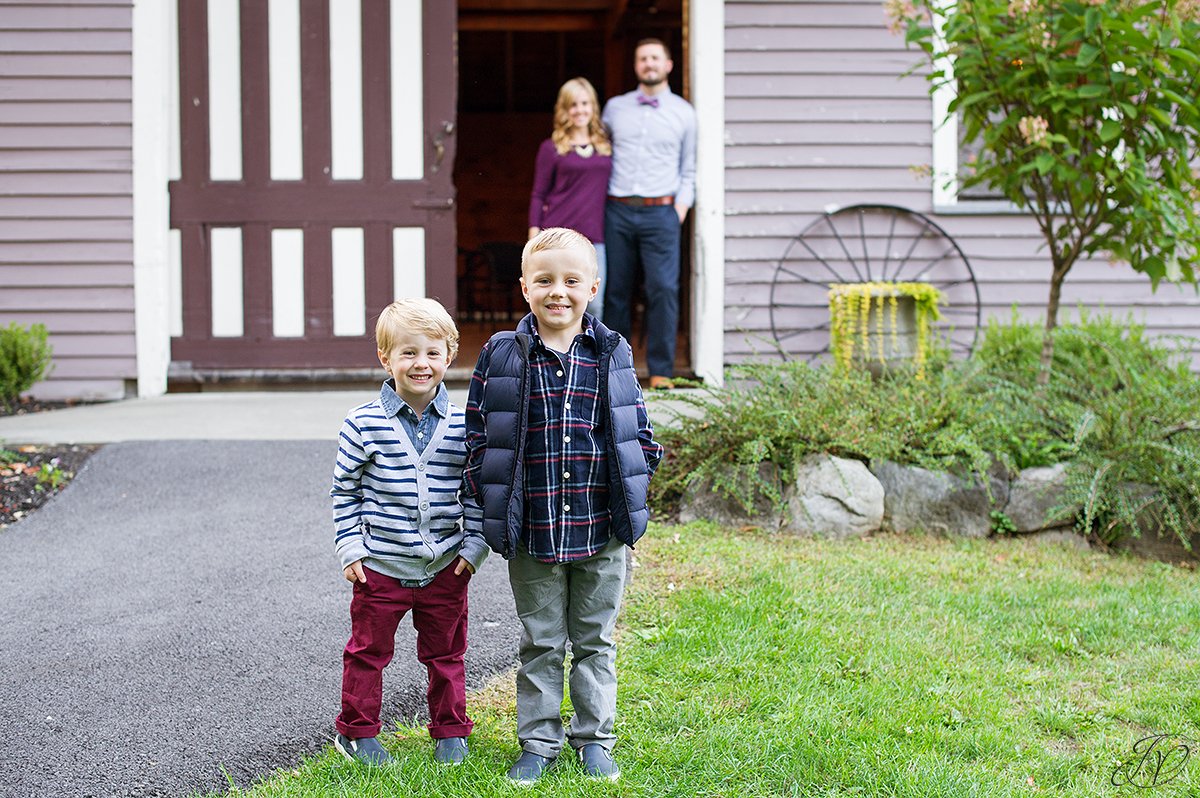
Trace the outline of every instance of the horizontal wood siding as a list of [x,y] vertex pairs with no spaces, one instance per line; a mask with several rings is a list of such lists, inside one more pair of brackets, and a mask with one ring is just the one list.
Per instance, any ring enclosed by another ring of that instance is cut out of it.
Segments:
[[33,394],[42,398],[120,398],[126,394],[126,381],[137,378],[134,322],[132,200],[132,8],[130,0],[0,2],[0,323],[46,324],[54,347],[54,370],[51,378],[35,387]]
[[[984,317],[1008,317],[1014,304],[1028,318],[1041,318],[1048,295],[1049,262],[1032,219],[1017,213],[934,214],[930,180],[913,170],[932,161],[932,105],[922,76],[901,76],[918,62],[918,52],[905,49],[902,37],[888,33],[881,2],[857,0],[828,2],[726,0],[726,289],[725,344],[726,362],[737,362],[769,349],[771,285],[778,262],[796,235],[828,208],[864,203],[899,205],[929,215],[958,243],[977,274]],[[1127,268],[1095,260],[1078,264],[1067,279],[1060,318],[1076,317],[1078,307],[1097,308],[1144,323],[1156,334],[1200,337],[1200,297],[1190,288],[1163,286],[1154,293],[1147,279]],[[794,309],[796,328],[821,324],[829,317],[823,304]],[[828,343],[828,332],[818,331],[797,338],[818,351]],[[1200,343],[1188,345],[1195,365],[1200,369]]]

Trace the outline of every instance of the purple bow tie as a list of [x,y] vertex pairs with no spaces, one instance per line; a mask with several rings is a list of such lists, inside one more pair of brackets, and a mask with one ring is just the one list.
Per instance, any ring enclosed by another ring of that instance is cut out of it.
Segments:
[[657,97],[650,97],[640,94],[636,96],[639,105],[648,105],[652,107],[657,108],[659,104],[659,101]]

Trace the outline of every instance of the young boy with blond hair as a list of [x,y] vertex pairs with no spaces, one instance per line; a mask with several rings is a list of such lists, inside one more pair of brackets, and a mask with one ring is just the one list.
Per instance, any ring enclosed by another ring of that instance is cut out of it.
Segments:
[[[595,249],[583,235],[566,228],[546,228],[527,242],[523,251],[521,287],[531,310],[513,332],[497,333],[483,348],[472,378],[466,412],[468,461],[464,477],[466,491],[483,505],[482,532],[488,544],[508,561],[511,586],[522,628],[517,679],[518,738],[523,751],[507,775],[516,784],[533,784],[555,761],[566,739],[577,752],[586,775],[616,781],[620,772],[613,758],[616,685],[614,629],[624,585],[626,553],[647,529],[647,485],[664,452],[653,436],[627,341],[584,311],[599,289]],[[574,713],[567,733],[561,715],[566,642],[571,644],[570,695]]]
[[392,660],[399,621],[410,611],[417,634],[417,658],[428,670],[429,733],[435,741],[435,760],[445,764],[460,764],[468,754],[466,739],[474,726],[466,713],[464,657],[467,641],[467,588],[470,577],[484,561],[489,549],[478,532],[478,519],[464,532],[464,514],[478,514],[477,506],[459,499],[466,454],[464,410],[450,403],[443,378],[458,349],[459,334],[448,312],[433,299],[407,299],[394,302],[381,312],[376,328],[377,355],[388,376],[376,399],[350,410],[341,428],[332,491],[336,549],[345,578],[354,585],[350,608],[352,631],[343,656],[342,708],[336,722],[335,748],[351,761],[381,766],[391,758],[376,738],[381,728],[382,670]]

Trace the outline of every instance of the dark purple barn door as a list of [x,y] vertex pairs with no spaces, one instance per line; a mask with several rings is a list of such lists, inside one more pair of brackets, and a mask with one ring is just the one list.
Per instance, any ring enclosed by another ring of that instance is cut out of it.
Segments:
[[183,335],[173,339],[172,361],[199,371],[231,369],[357,368],[374,364],[372,341],[375,314],[396,296],[424,295],[438,298],[453,311],[455,303],[454,129],[455,113],[455,3],[432,0],[179,0],[181,179],[171,183],[171,226],[181,231]]

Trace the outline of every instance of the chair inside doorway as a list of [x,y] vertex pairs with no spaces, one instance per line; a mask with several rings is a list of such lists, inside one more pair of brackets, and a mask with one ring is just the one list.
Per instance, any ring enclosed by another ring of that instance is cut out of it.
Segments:
[[524,315],[524,299],[520,288],[522,244],[508,241],[488,241],[474,249],[462,251],[465,262],[458,288],[460,309],[470,320],[497,322],[509,322]]

